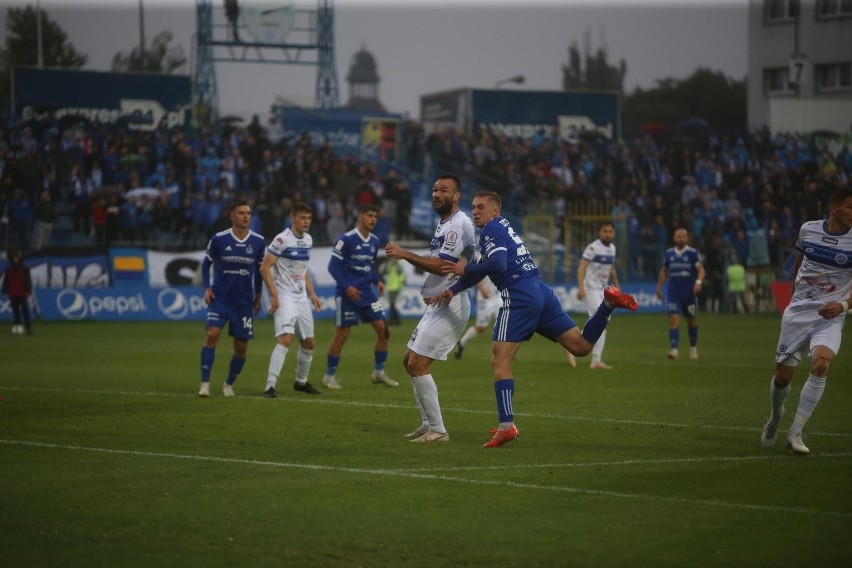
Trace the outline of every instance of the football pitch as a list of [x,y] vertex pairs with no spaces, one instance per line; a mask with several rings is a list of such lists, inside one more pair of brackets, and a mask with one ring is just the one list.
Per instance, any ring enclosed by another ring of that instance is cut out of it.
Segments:
[[353,329],[337,374],[345,389],[331,392],[320,387],[333,322],[317,321],[317,347],[309,380],[324,392],[314,397],[291,390],[296,350],[289,353],[275,399],[262,398],[269,355],[274,345],[270,320],[260,321],[233,399],[220,394],[232,347],[225,337],[218,347],[209,399],[197,398],[202,323],[37,323],[33,337],[0,336],[0,468],[0,564],[5,567],[56,566],[467,566],[471,567],[636,566],[852,566],[852,414],[852,347],[846,345],[832,367],[824,396],[806,430],[810,457],[790,456],[782,447],[807,370],[798,368],[778,442],[771,450],[760,447],[760,430],[769,413],[768,392],[780,317],[700,314],[699,361],[688,360],[684,327],[679,361],[669,361],[665,314],[616,314],[610,325],[604,357],[614,370],[589,370],[587,357],[571,370],[558,346],[538,337],[522,347],[515,363],[517,440],[497,449],[482,449],[497,421],[490,367],[490,333],[470,342],[462,358],[432,364],[450,440],[447,444],[410,444],[402,436],[420,422],[410,385],[400,361],[415,319],[392,329],[388,374],[401,382],[397,389],[371,384],[373,330],[363,325]]

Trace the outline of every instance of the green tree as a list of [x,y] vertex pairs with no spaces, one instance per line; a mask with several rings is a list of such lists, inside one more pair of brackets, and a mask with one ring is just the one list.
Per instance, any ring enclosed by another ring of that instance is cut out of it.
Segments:
[[621,59],[617,66],[609,63],[606,47],[600,47],[592,54],[587,42],[583,55],[575,42],[572,43],[568,51],[568,64],[562,66],[563,76],[563,90],[603,90],[623,92],[623,83],[628,69],[625,60]]
[[671,131],[683,120],[695,116],[705,119],[713,130],[722,133],[738,133],[747,129],[747,89],[745,79],[735,80],[719,72],[704,68],[698,68],[692,75],[685,79],[680,80],[669,77],[662,79],[658,79],[654,88],[646,90],[638,88],[631,94],[623,98],[622,119],[623,132],[628,136],[640,130],[642,125],[648,123],[662,123]]
[[76,69],[83,67],[87,61],[87,56],[78,52],[69,41],[63,29],[54,21],[50,19],[44,10],[38,10],[30,5],[24,8],[8,8],[6,12],[6,36],[5,43],[0,53],[0,99],[3,109],[7,109],[11,99],[11,72],[15,67],[38,66],[38,36],[37,32],[39,11],[41,16],[42,54],[42,62],[45,67],[54,67]]
[[143,49],[138,46],[134,48],[127,54],[120,52],[114,56],[111,65],[111,70],[115,72],[143,72],[148,73],[171,74],[187,63],[180,45],[171,46],[173,35],[168,31],[163,31],[154,37],[150,44]]

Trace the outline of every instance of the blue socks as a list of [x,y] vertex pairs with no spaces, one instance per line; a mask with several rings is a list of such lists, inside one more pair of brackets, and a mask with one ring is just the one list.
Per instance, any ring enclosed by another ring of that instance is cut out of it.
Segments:
[[339,356],[334,356],[329,354],[327,357],[327,369],[325,374],[328,376],[334,376],[337,368],[339,364],[340,358]]
[[606,302],[602,302],[596,311],[587,321],[582,331],[583,338],[590,343],[596,343],[605,329],[613,309],[608,306]]
[[388,352],[386,351],[374,351],[374,371],[382,371],[385,369]]
[[691,347],[695,347],[697,345],[698,331],[698,327],[697,325],[693,328],[688,328],[688,332],[690,344]]
[[494,386],[497,403],[497,407],[500,423],[509,423],[514,421],[513,408],[514,378],[498,380],[494,382]]
[[201,382],[209,382],[215,356],[215,349],[210,347],[202,346],[200,359],[201,371]]
[[230,364],[228,377],[225,382],[229,385],[233,385],[242,369],[245,363],[246,359],[241,359],[235,355],[233,355]]
[[670,347],[677,350],[679,342],[679,329],[669,329],[668,333],[669,335]]

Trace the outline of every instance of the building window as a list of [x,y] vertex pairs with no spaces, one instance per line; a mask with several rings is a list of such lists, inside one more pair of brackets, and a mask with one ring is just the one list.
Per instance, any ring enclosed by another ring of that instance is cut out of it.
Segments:
[[847,62],[845,63],[819,64],[814,66],[814,70],[817,92],[823,92],[846,91],[852,90],[852,63]]
[[852,0],[819,0],[817,7],[817,17],[821,19],[844,17],[848,17],[852,16]]
[[765,19],[767,23],[788,23],[796,20],[799,15],[799,0],[764,0],[764,7]]
[[796,91],[796,86],[789,83],[789,69],[786,67],[781,67],[777,68],[770,68],[764,69],[764,94],[768,96],[778,96],[793,95]]

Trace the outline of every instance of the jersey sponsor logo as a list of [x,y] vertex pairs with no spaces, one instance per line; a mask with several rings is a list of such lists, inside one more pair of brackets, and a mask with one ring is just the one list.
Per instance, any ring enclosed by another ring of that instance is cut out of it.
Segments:
[[830,284],[819,280],[813,277],[807,276],[802,276],[803,280],[812,286],[825,290],[827,292],[831,292],[835,291],[836,287],[834,284]]
[[454,231],[450,231],[446,236],[444,245],[444,249],[450,250],[455,247],[458,239],[458,234]]

